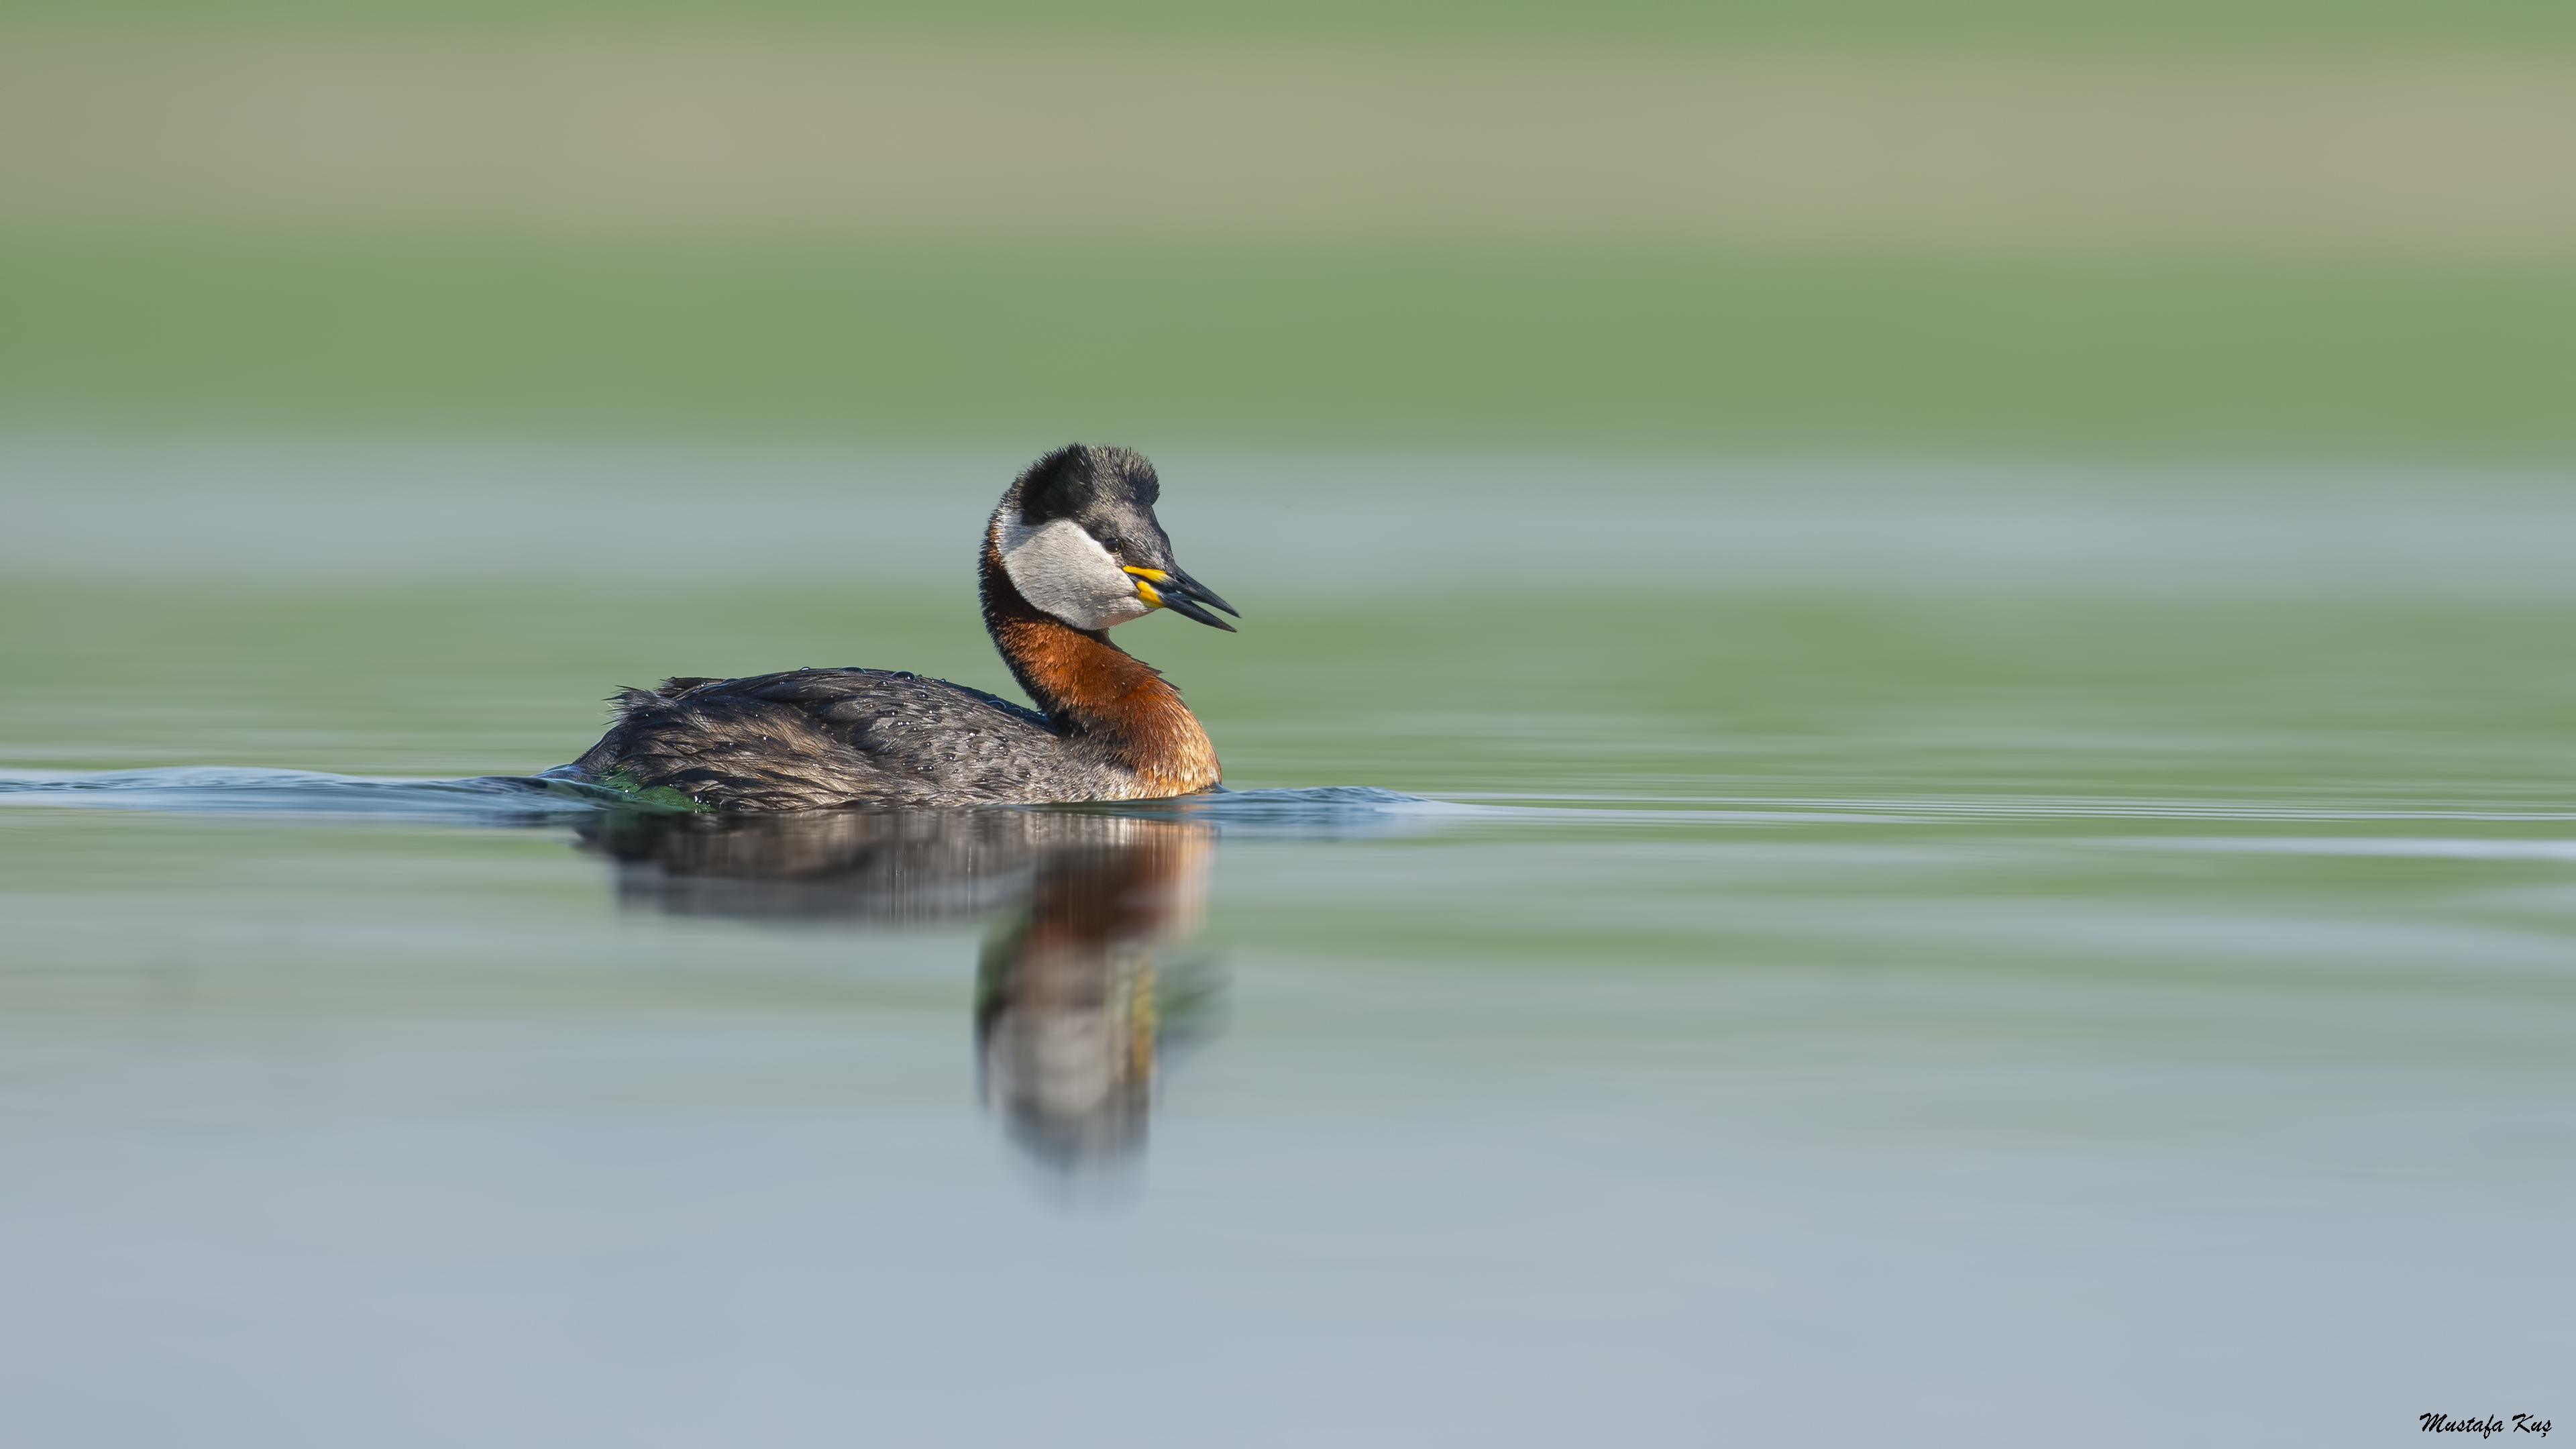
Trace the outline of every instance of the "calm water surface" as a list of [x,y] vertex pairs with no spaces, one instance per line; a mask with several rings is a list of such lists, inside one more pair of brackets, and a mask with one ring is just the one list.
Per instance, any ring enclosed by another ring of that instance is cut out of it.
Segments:
[[845,662],[920,667],[991,687],[960,564],[945,593],[738,574],[648,588],[610,574],[82,571],[13,578],[0,710],[0,1161],[0,1442],[40,1444],[1285,1444],[2410,1442],[2420,1412],[2576,1414],[2570,1379],[2576,1148],[2576,598],[2455,568],[2453,590],[2310,570],[2272,586],[2088,589],[2058,569],[1997,579],[1593,582],[1567,592],[1428,582],[1365,597],[1189,529],[1166,509],[1183,558],[1252,616],[1238,639],[1145,623],[1127,641],[1191,690],[1242,794],[1175,805],[725,821],[633,815],[504,782],[579,752],[607,687],[664,673]]

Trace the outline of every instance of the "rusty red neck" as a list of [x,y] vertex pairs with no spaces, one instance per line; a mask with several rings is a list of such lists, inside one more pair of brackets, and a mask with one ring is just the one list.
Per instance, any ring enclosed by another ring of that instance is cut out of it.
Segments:
[[1138,799],[1183,794],[1216,785],[1221,774],[1213,746],[1177,691],[1158,671],[1109,642],[1104,634],[1079,630],[1029,604],[1010,579],[996,549],[988,541],[981,558],[981,592],[987,629],[1018,682],[1056,727],[1138,776]]

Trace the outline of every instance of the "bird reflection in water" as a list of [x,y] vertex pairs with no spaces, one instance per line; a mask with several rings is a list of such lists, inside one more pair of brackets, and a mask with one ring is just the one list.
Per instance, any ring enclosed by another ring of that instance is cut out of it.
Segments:
[[981,1089],[1012,1140],[1042,1164],[1071,1174],[1111,1168],[1137,1160],[1145,1143],[1157,1063],[1177,1046],[1211,1029],[1221,981],[1213,962],[1180,954],[1199,925],[1217,831],[1196,821],[1058,810],[821,811],[782,815],[611,816],[582,830],[582,845],[616,861],[619,900],[676,915],[849,923],[862,929],[1000,914],[981,951],[974,1023]]

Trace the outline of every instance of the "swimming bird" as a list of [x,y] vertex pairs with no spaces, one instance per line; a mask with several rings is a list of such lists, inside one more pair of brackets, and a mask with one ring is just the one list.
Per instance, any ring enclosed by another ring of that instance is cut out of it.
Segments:
[[1231,632],[1208,608],[1240,613],[1180,568],[1154,512],[1160,485],[1151,463],[1133,450],[1075,444],[1042,456],[1009,485],[986,527],[978,565],[985,628],[1035,710],[968,687],[904,672],[862,668],[801,669],[739,679],[671,678],[656,689],[621,691],[616,722],[593,748],[559,773],[637,792],[672,791],[705,808],[767,811],[846,806],[941,806],[1171,797],[1211,789],[1221,777],[1213,745],[1174,685],[1107,639],[1110,628],[1161,609]]

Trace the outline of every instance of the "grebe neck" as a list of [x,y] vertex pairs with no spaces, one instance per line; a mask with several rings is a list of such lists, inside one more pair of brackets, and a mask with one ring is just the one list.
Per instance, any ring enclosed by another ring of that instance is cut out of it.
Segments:
[[1023,690],[1067,739],[1092,747],[1139,778],[1141,799],[1188,793],[1217,784],[1221,774],[1212,744],[1178,692],[1156,669],[1109,642],[1104,632],[1081,631],[1030,604],[1011,581],[996,547],[988,540],[981,556],[980,583],[985,623],[995,645]]

